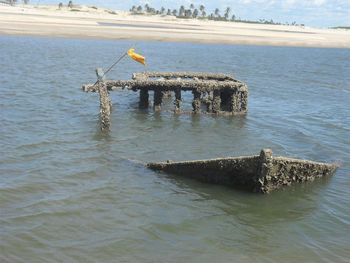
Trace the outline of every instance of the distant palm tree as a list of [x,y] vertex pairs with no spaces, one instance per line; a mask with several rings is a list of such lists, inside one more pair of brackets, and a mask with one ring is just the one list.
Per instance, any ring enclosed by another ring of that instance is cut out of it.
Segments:
[[231,21],[235,21],[236,18],[234,14],[233,13],[231,20]]
[[68,5],[69,8],[73,8],[73,3],[74,2],[70,1],[69,0]]
[[164,14],[165,10],[164,6],[163,8],[162,6],[160,12],[162,14]]
[[200,5],[199,10],[201,11],[203,18],[205,15],[204,16],[205,11],[205,6],[204,5]]
[[198,9],[194,9],[192,16],[195,18],[197,18],[199,13]]
[[137,8],[137,12],[142,12],[142,6],[140,4]]
[[194,9],[194,5],[192,4],[190,4],[190,9]]
[[167,15],[170,16],[171,14],[171,10],[169,8],[167,11]]
[[175,8],[172,12],[173,15],[176,16],[177,16],[177,10]]
[[185,9],[185,17],[191,17],[192,16],[192,12],[191,9],[187,9],[186,11]]
[[230,11],[231,13],[231,8],[229,7],[227,7],[225,11],[225,15],[224,16],[227,21],[228,19]]
[[134,4],[130,10],[130,12],[135,12],[137,9],[135,5]]
[[149,11],[150,8],[148,4],[145,4],[144,8],[146,12],[150,12]]
[[179,12],[179,16],[184,16],[185,14],[185,10],[184,6],[180,6]]
[[219,12],[220,12],[218,8],[216,8],[214,13],[215,13],[216,16],[220,16]]

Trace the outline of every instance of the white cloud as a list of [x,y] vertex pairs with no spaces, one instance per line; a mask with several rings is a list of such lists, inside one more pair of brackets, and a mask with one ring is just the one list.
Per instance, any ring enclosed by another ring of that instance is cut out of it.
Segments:
[[296,7],[319,7],[325,5],[327,2],[327,0],[286,0],[284,1],[280,1],[283,7],[287,8]]
[[324,5],[326,2],[326,0],[312,0],[311,3],[312,1],[314,5],[319,6]]

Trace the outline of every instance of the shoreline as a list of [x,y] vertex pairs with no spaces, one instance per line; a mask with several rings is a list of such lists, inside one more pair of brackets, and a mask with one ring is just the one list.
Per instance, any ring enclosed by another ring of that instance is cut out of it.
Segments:
[[350,48],[350,31],[339,29],[320,29],[307,27],[279,25],[253,24],[234,22],[198,20],[194,19],[179,19],[172,16],[163,16],[131,15],[127,12],[123,11],[112,12],[102,8],[97,9],[85,6],[79,7],[78,11],[72,11],[66,8],[60,11],[56,6],[0,6],[0,35],[22,35],[89,39],[134,40],[173,42],[219,44],[258,45],[269,46],[307,47],[328,48]]

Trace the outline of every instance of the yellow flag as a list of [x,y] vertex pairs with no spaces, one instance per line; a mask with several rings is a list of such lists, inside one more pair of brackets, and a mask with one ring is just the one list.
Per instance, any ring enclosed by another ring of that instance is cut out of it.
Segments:
[[145,57],[141,55],[134,52],[136,50],[132,48],[130,48],[127,52],[128,56],[135,60],[136,61],[144,65],[145,65]]

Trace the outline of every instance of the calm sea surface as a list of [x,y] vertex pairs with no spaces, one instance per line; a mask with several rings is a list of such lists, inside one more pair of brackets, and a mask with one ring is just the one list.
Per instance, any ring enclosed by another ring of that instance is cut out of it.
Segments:
[[[138,42],[135,49],[146,56],[149,71],[205,71],[230,73],[249,85],[249,113],[243,117],[174,115],[169,109],[158,113],[137,110],[138,94],[131,91],[113,92],[112,132],[103,135],[98,129],[99,95],[83,93],[80,89],[81,84],[95,81],[94,69],[99,66],[107,67],[124,51],[135,43],[127,41],[74,40],[67,39],[0,36],[0,262],[292,262],[350,262],[350,49],[332,49],[215,45],[149,42]],[[150,161],[179,160],[257,154],[264,147],[271,147],[276,154],[322,161],[337,161],[342,165],[333,178],[295,186],[267,195],[252,194],[220,186],[214,186],[147,170],[141,163]],[[146,70],[143,66],[126,58],[109,74],[110,78],[128,79],[133,72]],[[185,94],[185,108],[190,106],[192,94]],[[164,104],[171,106],[171,99]]]

